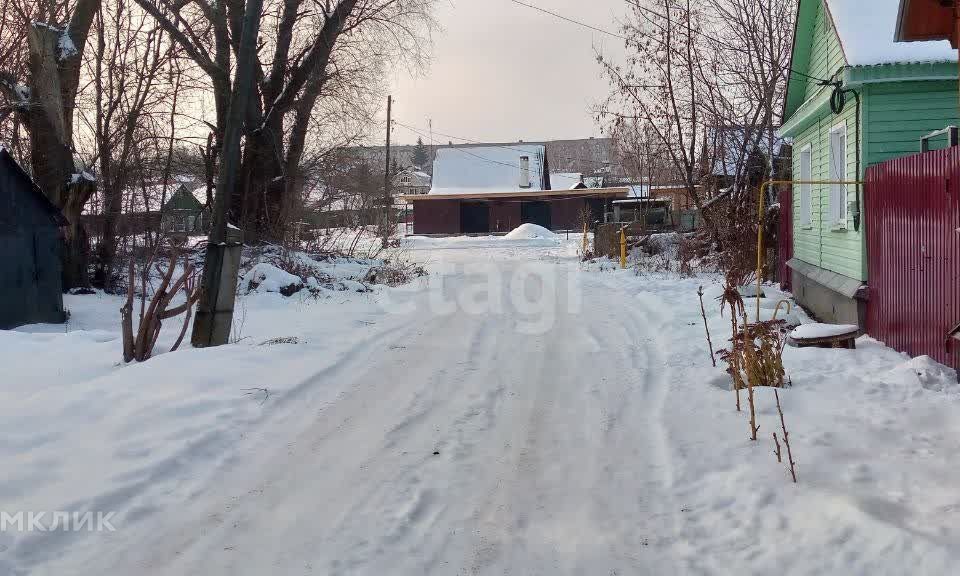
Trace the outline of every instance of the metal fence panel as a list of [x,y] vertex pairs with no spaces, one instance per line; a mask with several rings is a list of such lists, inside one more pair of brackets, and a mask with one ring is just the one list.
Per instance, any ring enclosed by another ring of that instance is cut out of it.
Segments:
[[914,356],[927,355],[944,364],[958,367],[958,342],[952,342],[948,335],[960,321],[960,279],[958,275],[958,244],[960,240],[957,196],[960,191],[960,148],[956,147],[893,160],[868,168],[864,199],[869,281],[869,299],[867,309],[867,333],[891,347]]

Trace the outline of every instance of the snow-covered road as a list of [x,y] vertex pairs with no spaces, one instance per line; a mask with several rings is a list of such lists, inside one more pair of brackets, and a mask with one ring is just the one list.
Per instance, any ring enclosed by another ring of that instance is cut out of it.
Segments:
[[[218,574],[604,574],[671,573],[678,506],[671,498],[671,455],[666,443],[662,409],[671,375],[662,341],[657,336],[671,319],[651,303],[640,303],[620,290],[580,285],[603,280],[599,277],[570,278],[576,267],[495,257],[479,267],[448,257],[443,290],[451,302],[472,293],[474,305],[440,306],[434,289],[412,301],[418,311],[313,378],[341,380],[344,392],[329,406],[298,405],[277,418],[298,420],[297,433],[267,432],[236,466],[184,509],[163,515],[162,527],[153,522],[134,538],[134,547],[97,559],[99,573]],[[553,307],[532,312],[524,304],[540,301],[543,286],[558,289]]]
[[[244,409],[262,412],[220,432],[220,441],[198,442],[158,463],[149,481],[112,489],[109,498],[79,499],[73,494],[22,491],[21,504],[104,503],[119,509],[118,530],[60,539],[30,534],[13,550],[22,574],[263,575],[445,575],[824,574],[947,574],[960,558],[960,500],[946,484],[960,459],[960,397],[954,388],[932,389],[950,381],[864,337],[856,351],[788,349],[785,360],[795,386],[781,392],[802,479],[796,486],[771,453],[770,433],[780,425],[768,390],[757,391],[762,441],[750,443],[745,415],[736,413],[728,375],[710,365],[695,288],[707,285],[707,309],[715,346],[722,347],[730,327],[717,309],[716,277],[691,279],[580,267],[575,240],[419,239],[410,243],[414,256],[428,264],[430,279],[408,289],[382,291],[365,304],[327,302],[298,308],[277,299],[259,301],[247,322],[257,338],[298,333],[302,344],[271,349],[235,345],[219,351],[183,351],[122,370],[164,370],[164,362],[201,367],[214,352],[236,382],[211,390],[213,398],[255,385],[274,390],[261,407],[245,398]],[[163,409],[200,417],[212,399]],[[114,452],[103,466],[113,467],[135,456]],[[131,475],[111,471],[108,484]]]

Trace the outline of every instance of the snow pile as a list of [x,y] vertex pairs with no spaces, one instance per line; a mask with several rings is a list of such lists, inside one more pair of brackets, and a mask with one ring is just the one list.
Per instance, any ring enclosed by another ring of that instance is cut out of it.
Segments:
[[240,281],[240,287],[246,291],[278,292],[289,295],[298,291],[304,287],[303,279],[266,262],[259,262],[241,276]]
[[814,323],[807,323],[799,326],[791,332],[790,337],[794,339],[805,339],[828,338],[859,331],[859,327],[855,325],[845,325]]
[[928,356],[923,355],[909,360],[891,369],[891,375],[909,385],[937,392],[943,392],[957,390],[958,384],[956,371],[935,361]]
[[256,293],[278,293],[284,296],[290,296],[306,289],[314,297],[331,296],[325,292],[372,292],[375,285],[396,286],[404,285],[425,273],[421,266],[407,260],[402,253],[392,251],[376,258],[356,258],[333,253],[310,253],[302,251],[285,250],[275,246],[269,246],[258,250],[246,249],[237,288],[241,294]]
[[533,240],[556,239],[558,236],[548,229],[544,227],[530,223],[525,223],[516,228],[503,237],[511,240]]

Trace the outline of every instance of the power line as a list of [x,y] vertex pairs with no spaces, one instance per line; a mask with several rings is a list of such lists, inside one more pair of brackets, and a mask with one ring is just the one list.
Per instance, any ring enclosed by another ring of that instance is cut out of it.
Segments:
[[[466,148],[459,147],[455,149],[487,162],[493,163],[515,168],[516,166],[512,164],[484,157],[470,151]],[[394,119],[394,123],[411,131],[421,136],[425,136],[426,134],[415,128],[398,121]],[[490,145],[491,148],[503,148],[526,153],[530,151],[517,148],[511,148],[503,146]],[[445,135],[439,132],[438,131],[437,134]],[[452,138],[453,136],[444,135]]]
[[[469,150],[465,147],[458,147],[456,146],[449,149],[456,150],[474,157],[488,163],[506,166],[512,168],[516,168],[516,165],[489,158],[484,157]],[[488,144],[456,137],[437,132],[437,134],[466,141],[475,144],[482,145],[489,148],[498,148],[515,151],[523,153],[529,153],[529,150],[502,145]],[[583,182],[582,176],[578,178],[562,175],[564,173],[551,172],[551,189],[555,184],[553,178],[568,180],[571,182]],[[393,119],[393,123],[423,137],[424,133],[413,127]],[[560,156],[555,157],[575,161],[585,161],[579,159]]]
[[[447,134],[434,130],[433,133],[449,138],[470,144],[481,145],[486,147],[503,149],[521,152],[527,152],[527,150],[502,144],[492,144],[472,139]],[[551,157],[575,162],[590,163],[608,166],[611,162],[599,160],[584,159],[558,155],[551,155]],[[394,123],[422,136],[425,134],[421,130],[394,119]]]
[[[546,14],[564,21],[629,42],[629,38],[567,17],[552,11],[530,4],[525,3],[518,0],[510,0],[514,3]],[[785,70],[811,80],[814,80],[823,85],[831,84],[832,81],[813,76],[797,70],[787,65]],[[691,32],[701,35],[705,38],[725,47],[736,49],[728,43],[720,40],[699,29],[691,29]],[[649,14],[662,19],[667,19],[667,17],[656,11],[641,5],[637,2],[630,2],[634,7]],[[771,60],[767,60],[759,55],[754,55],[759,59],[764,61],[768,64],[778,65],[780,64]],[[653,20],[647,20],[653,25],[657,27],[662,31],[666,31],[663,26],[652,21]]]
[[513,3],[538,11],[567,22],[613,37],[627,41],[626,37],[573,19],[552,11],[530,4],[525,3],[518,0],[511,0]]

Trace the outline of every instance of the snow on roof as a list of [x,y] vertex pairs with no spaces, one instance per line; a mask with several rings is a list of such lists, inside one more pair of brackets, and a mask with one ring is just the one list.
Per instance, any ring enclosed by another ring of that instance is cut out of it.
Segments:
[[[205,184],[191,190],[192,195],[203,205],[206,206],[207,200],[207,188]],[[215,190],[211,191],[215,193]]]
[[579,185],[583,177],[582,173],[568,172],[551,172],[550,179],[551,189],[556,190],[566,190],[573,189]]
[[530,187],[523,187],[524,191],[544,191],[544,162],[546,151],[544,145],[512,144],[508,146],[479,146],[442,148],[437,151],[434,166],[433,186],[429,194],[467,194],[481,192],[515,192],[520,190],[520,158],[526,156],[529,160]]
[[825,0],[840,39],[849,66],[868,66],[884,64],[905,63],[957,62],[957,50],[952,48],[949,41],[935,41],[904,43],[895,42],[900,0],[872,0],[868,2],[861,0]]
[[[584,183],[590,188],[603,188],[605,184],[605,180],[604,176],[597,175],[593,176],[584,176]],[[609,171],[609,166],[605,168]]]

